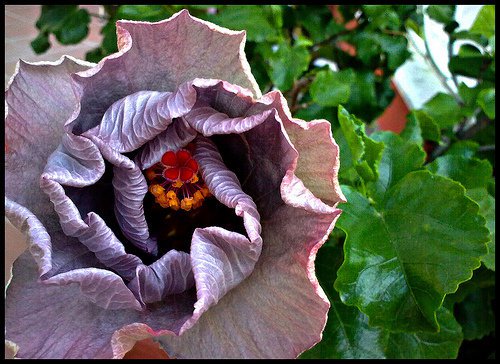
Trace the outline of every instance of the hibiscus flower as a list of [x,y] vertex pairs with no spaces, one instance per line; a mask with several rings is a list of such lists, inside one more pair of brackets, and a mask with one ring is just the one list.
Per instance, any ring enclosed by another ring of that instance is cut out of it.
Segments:
[[330,304],[315,277],[314,262],[316,253],[331,231],[341,211],[335,206],[345,200],[338,183],[339,153],[327,120],[306,122],[292,117],[282,94],[276,90],[262,96],[244,54],[245,32],[232,31],[193,17],[185,10],[157,23],[117,21],[118,51],[94,65],[66,56],[55,62],[27,63],[22,60],[6,92],[6,155],[5,159],[6,217],[27,236],[29,248],[14,262],[12,278],[6,290],[6,339],[19,358],[122,358],[136,343],[153,337],[172,358],[293,358],[320,341]]

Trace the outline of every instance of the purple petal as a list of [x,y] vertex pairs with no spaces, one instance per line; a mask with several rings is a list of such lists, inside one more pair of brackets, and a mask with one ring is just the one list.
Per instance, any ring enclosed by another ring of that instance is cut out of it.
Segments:
[[245,228],[252,244],[261,245],[262,243],[261,233],[260,216],[256,206],[251,197],[242,191],[239,181],[236,175],[226,167],[215,145],[209,139],[200,136],[196,140],[196,146],[194,156],[199,164],[202,177],[211,192],[220,202],[228,207],[235,209],[235,214],[242,217]]
[[169,150],[177,150],[184,147],[196,137],[197,132],[187,124],[183,118],[180,118],[171,123],[168,128],[146,144],[136,157],[135,162],[142,171],[150,167],[159,161],[164,153]]
[[236,287],[227,293],[220,301],[201,316],[196,325],[178,337],[165,335],[159,339],[169,356],[181,358],[294,358],[318,342],[326,322],[329,305],[327,298],[316,280],[314,270],[314,260],[317,251],[332,230],[338,214],[318,214],[284,205],[276,210],[272,218],[263,222],[263,238],[265,243],[261,254],[252,274]]
[[194,109],[185,116],[185,120],[197,131],[207,137],[216,134],[220,134],[241,133],[247,131],[264,122],[273,111],[271,110],[267,110],[261,113],[247,117],[241,117],[231,118],[227,115],[216,110],[211,107],[200,107]]
[[184,292],[195,284],[191,266],[190,255],[184,252],[180,252],[175,250],[171,250],[149,266],[141,265],[137,271],[137,276],[129,284],[129,288],[145,303],[152,303],[164,300],[167,296]]
[[219,301],[225,294],[238,285],[251,274],[261,252],[262,245],[261,241],[250,242],[246,237],[238,233],[228,231],[222,228],[215,227],[201,228],[194,231],[191,247],[191,257],[198,298],[192,318],[188,320],[181,330],[181,334],[193,326],[202,314]]
[[80,287],[82,294],[93,303],[100,307],[113,310],[124,309],[131,309],[142,310],[140,303],[135,298],[133,294],[127,287],[121,278],[114,273],[106,270],[94,268],[85,268],[72,270],[68,272],[59,274],[43,281],[43,283],[49,285],[64,286],[73,283],[77,283]]
[[265,95],[249,110],[248,114],[258,113],[270,107],[276,109],[290,139],[293,145],[299,154],[295,174],[314,195],[333,207],[339,202],[347,202],[338,184],[339,156],[339,149],[332,136],[331,125],[327,120],[316,120],[308,122],[298,119],[292,118],[285,99],[280,91],[274,91]]
[[122,20],[117,22],[117,31],[119,52],[105,58],[93,69],[74,76],[78,86],[79,101],[81,100],[80,111],[69,126],[78,134],[96,126],[108,108],[116,101],[126,96],[142,90],[153,90],[163,92],[171,92],[185,82],[190,81],[197,77],[211,79],[222,79],[249,89],[259,98],[260,92],[244,53],[245,35],[243,31],[237,32],[222,28],[210,23],[191,17],[187,11],[183,10],[170,18],[156,23],[129,21]]
[[65,234],[72,237],[78,238],[80,242],[96,255],[97,259],[102,263],[121,274],[130,279],[133,277],[135,268],[141,262],[139,258],[125,252],[122,244],[99,216],[93,213],[89,213],[85,221],[81,219],[80,214],[73,202],[68,198],[60,184],[50,179],[46,176],[42,174],[41,186],[42,190],[48,194],[60,219],[61,226]]
[[[55,62],[42,62],[30,64],[23,61],[19,62],[18,67],[5,93],[6,112],[5,123],[5,195],[10,199],[26,207],[45,223],[54,215],[47,212],[48,198],[38,189],[38,180],[49,155],[57,148],[64,132],[63,127],[64,123],[71,115],[78,103],[74,94],[70,74],[87,69],[92,65],[70,57],[64,56],[59,60]],[[23,188],[19,189],[19,183],[23,183]]]
[[105,113],[100,124],[84,133],[83,135],[98,137],[105,143],[118,152],[129,152],[135,150],[167,128],[174,118],[180,117],[187,113],[193,106],[196,98],[196,93],[192,87],[191,83],[185,83],[174,92],[140,91],[116,101]]
[[90,137],[98,147],[104,158],[113,165],[113,181],[115,200],[115,215],[122,232],[129,241],[140,249],[151,253],[156,254],[157,250],[157,244],[155,240],[149,236],[149,232],[146,220],[144,215],[143,200],[148,190],[147,183],[140,169],[128,158],[122,155],[95,136]]
[[105,310],[83,297],[79,286],[74,284],[63,286],[50,286],[39,283],[35,263],[29,253],[25,253],[14,263],[12,280],[7,289],[5,305],[5,337],[19,345],[18,358],[113,358],[113,351],[111,341],[114,332],[119,329],[134,322],[142,322],[150,326],[150,332],[162,329],[165,334],[169,328],[173,333],[178,333],[183,323],[191,316],[195,299],[194,294],[186,293],[167,297],[162,305],[150,307],[148,311],[140,311],[133,309]]

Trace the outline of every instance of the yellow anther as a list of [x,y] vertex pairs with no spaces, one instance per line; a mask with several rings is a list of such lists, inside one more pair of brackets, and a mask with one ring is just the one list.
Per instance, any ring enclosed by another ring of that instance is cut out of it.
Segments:
[[194,209],[201,207],[201,206],[203,203],[204,198],[201,192],[199,190],[194,193],[193,198],[194,199],[193,206]]
[[205,186],[200,189],[201,193],[203,196],[204,197],[210,196],[211,194],[209,190],[206,186]]
[[186,197],[181,200],[181,204],[180,205],[181,209],[185,210],[186,211],[190,211],[193,205],[193,198],[191,197]]
[[171,191],[168,191],[166,195],[168,199],[178,199],[176,193],[174,191],[170,190]]
[[176,188],[179,188],[183,186],[183,182],[179,180],[176,180],[176,181],[172,183],[172,186]]
[[190,183],[195,183],[199,181],[199,179],[197,175],[198,174],[194,174],[190,181]]
[[[166,205],[167,208],[169,205],[169,199],[167,195],[168,194],[163,194],[156,197],[156,202],[160,204],[160,205]],[[165,206],[161,206],[163,207]]]
[[169,204],[170,205],[166,206],[171,208],[175,211],[179,210],[179,200],[177,197],[175,199],[171,199],[169,200]]
[[158,197],[164,194],[165,190],[162,186],[157,184],[154,184],[149,187],[149,191],[156,197]]

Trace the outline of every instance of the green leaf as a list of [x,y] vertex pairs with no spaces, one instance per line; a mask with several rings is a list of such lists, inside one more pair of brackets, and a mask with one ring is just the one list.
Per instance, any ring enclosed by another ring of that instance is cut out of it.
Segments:
[[354,72],[355,78],[351,86],[351,94],[348,103],[344,105],[349,111],[357,116],[369,121],[370,121],[374,114],[375,110],[377,110],[377,101],[375,89],[375,76],[372,72],[357,70]]
[[335,23],[332,19],[332,15],[328,7],[323,5],[319,6],[315,5],[298,5],[296,11],[298,19],[298,23],[302,25],[314,42],[318,43],[323,41],[330,36],[344,29],[341,25]]
[[490,288],[477,289],[468,295],[465,300],[459,303],[455,307],[455,309],[457,320],[462,327],[465,340],[475,340],[480,339],[492,332],[495,328],[495,315],[492,308],[492,301],[495,296],[494,287],[488,287]]
[[414,143],[421,146],[423,144],[422,131],[421,127],[417,119],[414,114],[415,110],[407,115],[407,121],[404,128],[400,133],[400,137],[406,141]]
[[338,294],[333,287],[337,271],[343,260],[343,254],[340,246],[329,246],[325,245],[319,250],[315,263],[316,271],[320,285],[324,290],[331,304],[322,341],[314,347],[300,356],[301,359],[310,358],[332,359],[371,358],[413,358],[417,359],[426,358],[455,358],[462,338],[460,326],[456,323],[451,313],[444,309],[440,309],[437,315],[441,328],[440,333],[397,333],[368,325],[368,317],[353,306],[348,306],[342,303]]
[[482,187],[486,187],[492,177],[492,165],[486,160],[482,160],[475,158],[466,158],[456,155],[447,155],[449,154],[437,158],[425,167],[433,173],[450,178],[460,183],[467,189]]
[[451,127],[460,121],[462,116],[460,107],[455,99],[451,95],[443,93],[437,93],[435,96],[425,103],[422,109],[425,112],[436,122],[441,129]]
[[380,326],[392,331],[428,331],[436,332],[439,328],[436,312],[441,305],[445,294],[455,291],[459,283],[470,279],[473,270],[480,265],[480,257],[486,254],[486,243],[488,239],[488,231],[484,225],[485,221],[478,213],[478,206],[464,195],[464,187],[448,179],[423,170],[409,173],[388,190],[383,201],[373,204],[357,191],[348,186],[341,186],[348,202],[342,205],[343,212],[336,225],[347,233],[344,248],[345,260],[339,270],[335,286],[345,304],[356,306],[369,316],[371,326]]
[[489,67],[494,63],[492,57],[486,53],[483,54],[478,48],[470,44],[465,44],[460,47],[459,54],[451,57],[448,66],[451,73],[476,78],[485,79],[491,81],[495,81],[495,71]]
[[486,115],[491,119],[495,119],[495,88],[488,88],[490,89],[485,89],[479,92],[479,94],[477,100],[478,105],[482,108]]
[[294,82],[308,68],[311,56],[307,48],[300,45],[294,45],[292,48],[287,42],[281,42],[276,51],[269,54],[269,75],[273,83],[283,92],[288,90],[292,87]]
[[147,21],[154,22],[162,20],[167,18],[172,15],[172,12],[168,10],[167,6],[155,5],[121,5],[118,9],[116,16],[117,19],[123,19],[139,21]]
[[90,15],[86,9],[79,9],[77,5],[43,5],[40,16],[36,23],[36,27],[41,31],[36,39],[32,42],[32,47],[36,53],[41,53],[50,47],[48,40],[49,33],[53,33],[61,44],[76,44],[83,40],[87,35],[89,30],[88,26],[90,22]]
[[383,143],[384,147],[378,169],[379,173],[379,177],[376,181],[368,183],[367,187],[371,197],[378,201],[382,200],[387,192],[403,178],[407,173],[421,168],[425,160],[426,155],[421,146],[416,143],[407,141],[400,136],[390,131],[372,133],[371,137],[376,141]]
[[453,21],[456,7],[455,5],[430,5],[427,9],[427,13],[430,17],[438,22],[445,24],[445,25]]
[[318,72],[310,87],[310,93],[313,101],[322,106],[337,106],[340,104],[346,103],[349,99],[350,95],[351,84],[354,78],[354,73],[352,69],[348,69],[338,72],[334,72],[330,69],[326,69]]
[[473,33],[467,30],[463,30],[452,34],[452,39],[455,40],[471,40],[475,42],[484,47],[488,45],[488,38],[481,34]]
[[383,143],[375,141],[368,137],[365,132],[365,124],[354,116],[348,113],[346,109],[339,105],[338,110],[338,117],[342,132],[345,138],[348,150],[351,157],[351,162],[356,171],[365,181],[376,180],[378,177],[378,166],[382,157]]
[[36,38],[30,43],[33,50],[36,54],[39,54],[43,53],[49,49],[51,45],[49,41],[48,34],[46,33],[40,32]]
[[247,40],[257,42],[274,41],[279,38],[281,28],[280,24],[276,23],[278,17],[282,25],[281,17],[276,13],[280,11],[275,6],[263,5],[229,5],[219,8],[218,14],[211,14],[207,15],[207,20],[227,28],[234,30],[245,30],[247,33]]
[[443,306],[447,307],[448,309],[453,310],[453,306],[457,303],[464,301],[467,296],[478,289],[486,288],[491,287],[495,287],[495,272],[488,269],[482,264],[478,269],[474,270],[473,275],[471,279],[460,284],[456,292],[447,295],[443,304]]
[[483,35],[489,38],[495,34],[495,5],[484,5],[479,12],[475,20],[470,29],[470,33],[478,33]]
[[487,188],[475,188],[467,190],[466,195],[474,201],[479,204],[479,213],[485,218],[486,222],[486,226],[490,233],[490,241],[487,245],[488,249],[488,253],[482,258],[484,265],[489,269],[495,271],[495,198],[488,194]]
[[62,44],[76,44],[83,40],[87,35],[89,31],[90,16],[87,10],[83,9],[79,9],[69,17],[68,16],[60,28],[60,29],[53,31],[58,41]]
[[[436,123],[425,111],[421,110],[412,110],[407,117],[408,121],[417,122],[421,131],[421,138],[424,140],[428,140],[438,142],[440,141],[441,135],[439,127]],[[413,123],[409,124],[413,126]]]
[[451,145],[451,146],[447,151],[446,155],[454,155],[469,159],[474,157],[479,148],[479,144],[475,142],[468,140],[459,140]]

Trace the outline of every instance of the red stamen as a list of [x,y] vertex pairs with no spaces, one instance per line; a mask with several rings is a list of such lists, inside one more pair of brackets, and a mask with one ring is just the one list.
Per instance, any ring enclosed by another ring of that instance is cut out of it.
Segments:
[[198,169],[198,163],[192,158],[186,162],[184,166],[192,170],[194,172],[192,173],[197,173]]
[[182,150],[177,151],[176,158],[177,156],[177,166],[181,167],[184,166],[187,161],[192,158],[192,157],[189,151],[180,149]]
[[192,178],[194,174],[192,170],[188,168],[184,167],[181,167],[180,170],[180,177],[179,177],[182,182],[186,182]]

